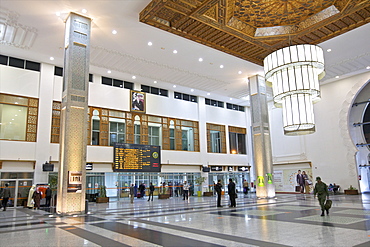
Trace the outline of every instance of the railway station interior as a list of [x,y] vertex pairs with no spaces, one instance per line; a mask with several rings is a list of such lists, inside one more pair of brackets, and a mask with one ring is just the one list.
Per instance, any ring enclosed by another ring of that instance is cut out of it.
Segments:
[[[6,202],[0,211],[0,246],[253,246],[370,246],[370,1],[358,0],[277,1],[217,0],[108,0],[0,1],[0,203]],[[328,186],[327,193],[332,203],[331,209],[322,216],[319,202],[313,191],[318,176]],[[236,207],[230,207],[229,179],[235,183]],[[217,205],[215,185],[219,180],[222,185],[221,207]],[[302,188],[297,181],[297,174],[303,172],[307,175]],[[40,206],[35,205],[34,191],[41,192]],[[189,186],[189,199],[183,197],[185,180]],[[148,200],[150,183],[154,186],[154,200]],[[142,183],[146,187],[144,197],[138,188]],[[47,188],[51,189],[50,202],[46,197]],[[130,194],[132,185],[135,189],[133,202]],[[10,191],[10,197],[4,200],[5,191]]]

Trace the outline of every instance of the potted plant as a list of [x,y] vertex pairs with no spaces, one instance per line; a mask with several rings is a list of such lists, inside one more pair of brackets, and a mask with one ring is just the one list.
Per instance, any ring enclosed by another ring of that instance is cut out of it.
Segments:
[[[194,182],[198,185],[200,186],[200,191],[197,192],[198,197],[202,196],[202,186],[206,179],[206,177],[197,177]],[[206,194],[210,192],[205,192],[204,191],[203,196],[208,196],[208,194]],[[212,195],[214,194],[211,191]]]
[[109,197],[106,196],[106,186],[103,185],[99,187],[99,195],[96,199],[96,203],[104,203],[109,202]]
[[350,186],[348,189],[344,190],[344,193],[347,195],[358,195],[358,190],[351,185]]

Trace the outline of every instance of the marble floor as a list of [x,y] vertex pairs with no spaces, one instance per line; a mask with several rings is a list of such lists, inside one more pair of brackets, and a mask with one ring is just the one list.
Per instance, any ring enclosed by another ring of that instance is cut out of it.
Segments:
[[89,214],[61,217],[43,210],[32,210],[24,208],[9,208],[5,211],[0,211],[0,246],[137,246],[182,246],[197,247],[207,246],[211,247],[226,246],[298,246],[302,247],[315,246],[364,246],[370,247],[370,194],[354,195],[332,195],[333,206],[328,216],[321,217],[318,202],[312,195],[290,194],[277,194],[276,199],[257,199],[254,194],[243,195],[239,194],[236,208],[228,208],[227,196],[223,197],[223,207],[216,207],[216,197],[191,197],[187,202],[178,197],[161,200],[155,199],[149,202],[145,199],[136,199],[132,205],[127,198],[108,203],[89,203]]

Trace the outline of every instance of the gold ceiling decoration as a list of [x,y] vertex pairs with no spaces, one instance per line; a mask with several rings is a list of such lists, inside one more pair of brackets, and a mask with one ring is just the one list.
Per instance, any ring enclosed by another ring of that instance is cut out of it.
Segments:
[[263,65],[263,59],[272,52],[289,45],[304,44],[318,44],[365,24],[370,21],[370,0],[257,0],[253,1],[243,0],[153,0],[140,12],[140,21],[158,28],[219,50],[259,65]]

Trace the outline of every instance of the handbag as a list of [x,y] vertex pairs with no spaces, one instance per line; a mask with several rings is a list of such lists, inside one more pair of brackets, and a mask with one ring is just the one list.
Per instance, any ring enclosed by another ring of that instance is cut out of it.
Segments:
[[332,205],[332,200],[328,200],[330,199],[326,200],[326,202],[324,206],[326,210],[330,209]]

